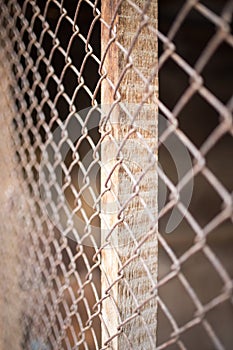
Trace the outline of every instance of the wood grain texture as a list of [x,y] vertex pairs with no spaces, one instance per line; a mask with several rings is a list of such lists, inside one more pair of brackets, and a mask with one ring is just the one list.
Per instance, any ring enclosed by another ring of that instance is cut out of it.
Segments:
[[[155,150],[150,150],[157,145],[157,109],[155,97],[158,93],[158,82],[156,73],[157,59],[157,39],[155,34],[150,31],[148,24],[157,27],[157,1],[150,1],[138,0],[134,2],[140,9],[144,9],[145,17],[126,1],[122,1],[120,5],[114,0],[108,0],[102,3],[102,15],[105,22],[110,25],[112,30],[111,34],[108,26],[102,25],[102,47],[103,71],[107,76],[102,85],[102,104],[113,104],[117,97],[133,114],[139,105],[143,105],[142,109],[136,114],[133,122],[134,128],[130,119],[123,111],[119,104],[113,109],[108,126],[111,130],[110,134],[105,136],[101,150],[102,161],[105,165],[101,175],[102,209],[102,242],[104,243],[108,234],[112,230],[109,240],[111,245],[102,251],[102,289],[103,305],[102,314],[107,327],[103,326],[102,339],[103,347],[108,347],[117,350],[125,348],[134,349],[151,349],[155,348],[157,308],[155,297],[150,298],[157,279],[157,226],[156,222],[157,208],[157,182],[156,165],[157,155]],[[123,160],[117,167],[118,156],[115,144],[119,146],[123,139],[126,139],[120,155]],[[143,175],[136,188],[133,182]],[[143,74],[145,80],[138,74],[137,69]],[[125,53],[120,49],[119,45],[125,48]],[[130,58],[127,60],[127,54],[130,50]],[[145,239],[144,243],[140,246],[140,242]]]

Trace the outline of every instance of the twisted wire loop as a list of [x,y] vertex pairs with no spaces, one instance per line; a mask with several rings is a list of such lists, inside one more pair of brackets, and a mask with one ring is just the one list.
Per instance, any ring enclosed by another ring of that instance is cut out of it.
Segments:
[[231,85],[233,36],[232,31],[233,0],[164,0],[159,2],[152,0],[1,0],[0,27],[0,49],[1,131],[3,136],[0,141],[1,169],[0,249],[1,255],[0,270],[0,349],[50,350],[55,349],[204,349],[231,349],[233,340],[232,256],[233,248],[232,225],[232,149],[233,139],[232,116],[233,102]]

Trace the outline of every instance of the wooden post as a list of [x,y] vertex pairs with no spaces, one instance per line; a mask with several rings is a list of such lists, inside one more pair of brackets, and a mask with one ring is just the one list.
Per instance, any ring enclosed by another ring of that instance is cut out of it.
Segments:
[[[102,336],[102,347],[117,350],[126,348],[147,350],[155,348],[157,311],[156,296],[157,266],[157,176],[156,167],[157,153],[156,149],[157,141],[157,133],[158,111],[155,97],[158,93],[158,83],[156,71],[157,63],[157,40],[156,33],[147,24],[157,29],[157,1],[135,0],[133,6],[127,1],[106,0],[102,2],[102,18],[107,25],[103,23],[101,36],[102,46],[102,73],[107,75],[102,84],[102,105],[114,106],[117,99],[134,115],[133,123],[117,102],[106,124],[102,129],[102,138],[101,158],[104,165],[101,170],[101,183],[102,203],[101,218],[102,244],[110,243],[102,251],[102,315],[103,319]],[[120,154],[117,149],[125,138]],[[142,108],[138,113],[134,113],[140,105]],[[126,51],[122,52],[120,44]],[[138,7],[142,10],[143,14],[138,11]],[[144,80],[139,74],[143,74]]]

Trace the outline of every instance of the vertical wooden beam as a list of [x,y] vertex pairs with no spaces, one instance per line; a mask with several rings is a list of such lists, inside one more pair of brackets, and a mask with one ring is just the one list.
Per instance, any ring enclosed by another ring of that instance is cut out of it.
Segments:
[[[104,138],[102,143],[101,158],[104,165],[101,171],[101,182],[102,204],[101,217],[102,243],[106,244],[106,237],[110,243],[102,252],[102,313],[103,319],[102,346],[118,350],[126,348],[149,350],[155,347],[157,308],[156,300],[157,260],[157,176],[156,168],[157,150],[156,152],[158,113],[155,97],[158,93],[158,81],[156,73],[157,61],[157,39],[155,31],[151,30],[148,25],[157,28],[157,0],[134,0],[134,6],[127,1],[104,0],[101,9],[103,21],[101,38],[102,44],[102,59],[103,63],[102,72],[107,74],[107,78],[103,81],[101,90],[102,104],[113,106],[117,98],[134,114],[139,104],[143,108],[135,115],[133,127],[129,117],[124,113],[119,104],[113,109],[106,128],[101,131]],[[119,162],[119,155],[116,150],[116,144],[120,145],[123,139],[127,139],[122,148],[120,155],[136,181],[143,174],[137,186],[133,186],[133,181]],[[138,71],[142,73],[146,80],[143,80]],[[117,42],[127,51],[122,51]],[[142,15],[138,9],[144,10]],[[127,52],[131,54],[127,60]],[[105,129],[112,130],[107,133]],[[139,134],[143,138],[142,143]]]

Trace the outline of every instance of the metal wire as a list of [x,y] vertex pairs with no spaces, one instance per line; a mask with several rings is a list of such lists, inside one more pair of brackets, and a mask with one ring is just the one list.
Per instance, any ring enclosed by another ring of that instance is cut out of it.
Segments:
[[[20,240],[20,249],[15,253],[20,272],[18,297],[23,306],[20,311],[13,304],[8,307],[19,314],[11,320],[19,319],[22,332],[17,349],[122,349],[231,349],[233,317],[232,296],[232,143],[233,139],[231,82],[233,37],[231,28],[233,1],[220,1],[195,0],[158,2],[159,29],[154,14],[155,1],[115,1],[106,12],[103,2],[86,0],[68,1],[10,0],[1,2],[0,38],[3,55],[10,66],[9,79],[9,92],[14,108],[12,135],[20,185],[25,204],[21,205],[19,225],[14,228],[16,237]],[[9,286],[5,293],[10,293],[11,273],[7,268],[1,283]],[[121,129],[115,128],[114,117],[116,109],[122,116]],[[106,63],[111,52],[118,52],[119,58],[111,56],[113,66],[106,70]],[[105,95],[109,95],[108,106],[100,107]],[[145,40],[151,40],[152,50],[143,47]],[[4,336],[3,348],[9,348],[9,337]],[[1,238],[4,246],[3,230],[0,230]],[[7,253],[3,258],[7,265]],[[157,118],[159,124],[157,141]],[[158,61],[156,54],[158,40]],[[9,319],[6,327],[11,327]]]

